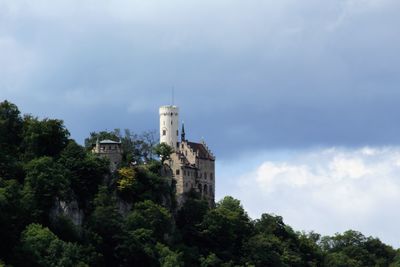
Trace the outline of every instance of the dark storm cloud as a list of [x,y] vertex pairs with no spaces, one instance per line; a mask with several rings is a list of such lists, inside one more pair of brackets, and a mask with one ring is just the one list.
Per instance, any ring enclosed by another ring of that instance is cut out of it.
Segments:
[[0,96],[17,103],[23,111],[46,116],[64,118],[74,137],[80,141],[92,130],[120,128],[130,128],[137,131],[158,128],[158,106],[170,102],[171,88],[175,86],[176,102],[181,108],[181,119],[185,121],[189,137],[196,139],[204,137],[216,154],[223,157],[238,152],[272,148],[299,148],[317,145],[328,146],[335,145],[350,146],[399,144],[400,84],[399,62],[400,32],[399,3],[395,1],[350,0],[324,1],[253,1],[201,1],[170,1],[162,3],[155,1],[116,1],[111,4],[106,1],[69,1],[54,3],[50,1],[27,2],[0,1]]

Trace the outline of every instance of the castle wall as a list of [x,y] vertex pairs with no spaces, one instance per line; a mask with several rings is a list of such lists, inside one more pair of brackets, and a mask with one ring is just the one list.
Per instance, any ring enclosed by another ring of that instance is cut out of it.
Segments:
[[110,144],[105,143],[107,144],[98,144],[93,148],[92,152],[101,157],[104,157],[110,160],[110,169],[112,172],[115,171],[122,160],[122,151],[120,146],[121,145],[116,143]]
[[208,199],[210,202],[214,202],[215,196],[215,161],[206,159],[198,159],[199,165],[198,177],[197,182],[197,188],[204,198]]

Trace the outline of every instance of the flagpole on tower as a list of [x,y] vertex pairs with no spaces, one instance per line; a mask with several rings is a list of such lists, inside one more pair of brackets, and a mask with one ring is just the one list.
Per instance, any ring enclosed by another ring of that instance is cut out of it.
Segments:
[[174,86],[172,86],[172,107],[174,104],[174,96],[175,98],[174,93]]

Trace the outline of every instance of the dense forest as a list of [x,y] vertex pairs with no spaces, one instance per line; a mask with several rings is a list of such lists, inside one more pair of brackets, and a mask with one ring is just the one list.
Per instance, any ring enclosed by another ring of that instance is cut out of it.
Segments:
[[[314,232],[307,233],[296,231],[284,223],[282,217],[265,213],[258,219],[251,219],[241,205],[240,201],[227,195],[212,208],[195,192],[188,193],[184,206],[178,207],[175,198],[175,185],[168,168],[159,161],[157,154],[162,154],[152,133],[135,134],[127,130],[121,131],[90,133],[83,147],[72,139],[62,120],[46,118],[40,119],[31,115],[21,115],[17,106],[4,100],[0,105],[0,266],[208,266],[360,266],[400,266],[400,252],[372,237],[366,237],[362,233],[350,230],[333,236],[322,236]],[[124,151],[123,162],[116,173],[110,173],[108,160],[93,155],[89,150],[98,137],[121,141]]]

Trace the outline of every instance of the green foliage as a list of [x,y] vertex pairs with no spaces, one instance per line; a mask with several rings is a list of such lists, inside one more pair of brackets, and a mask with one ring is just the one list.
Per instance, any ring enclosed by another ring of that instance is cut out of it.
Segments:
[[67,170],[71,188],[75,194],[80,205],[81,208],[86,208],[97,192],[98,187],[104,179],[105,175],[109,173],[109,164],[107,160],[95,156],[85,151],[85,149],[73,141],[70,141],[66,147],[61,153],[58,162],[64,166]]
[[206,257],[201,257],[200,260],[200,267],[214,267],[219,266],[223,263],[222,262],[213,252]]
[[190,191],[186,197],[185,196],[186,200],[182,207],[179,210],[176,217],[176,225],[180,231],[183,242],[188,246],[197,246],[199,242],[200,234],[200,225],[208,211],[209,207],[207,201],[201,198],[201,196],[194,191]]
[[165,161],[170,159],[170,156],[174,151],[172,147],[165,143],[163,143],[156,145],[154,148],[154,153],[160,157],[162,165]]
[[18,161],[18,154],[22,137],[23,122],[18,109],[15,105],[7,101],[3,101],[5,102],[0,102],[0,177],[8,178],[9,179],[14,178],[18,178],[23,175],[21,173],[22,168]]
[[51,157],[42,157],[33,160],[26,165],[26,176],[23,191],[23,199],[25,207],[27,208],[33,218],[38,222],[47,223],[49,218],[49,213],[54,204],[57,199],[64,199],[69,186],[69,182],[65,176],[65,170],[63,166],[54,161]]
[[161,243],[157,243],[155,248],[157,252],[157,254],[159,261],[161,267],[177,267],[184,266],[184,263],[182,259],[182,253],[178,253],[173,251],[169,248]]
[[61,151],[66,147],[68,143],[68,139],[70,134],[63,124],[63,120],[49,119],[39,120],[37,118],[30,116],[24,116],[24,130],[23,134],[22,147],[24,151],[24,160],[30,160],[36,157],[46,156],[53,157],[58,157]]
[[242,254],[244,242],[247,240],[252,231],[252,225],[248,216],[241,205],[239,200],[237,200],[231,197],[226,197],[218,203],[215,209],[209,210],[201,224],[202,234],[205,243],[204,246],[207,250],[211,249],[220,259],[225,260],[233,259],[234,261],[239,262]]
[[164,241],[167,236],[171,234],[172,230],[172,217],[168,210],[157,204],[149,200],[146,200],[142,202],[136,203],[132,211],[126,216],[125,223],[125,227],[127,231],[142,228],[151,230],[153,238],[160,241]]
[[22,232],[21,239],[21,251],[26,262],[24,264],[27,266],[58,266],[62,267],[87,266],[90,261],[81,246],[77,245],[77,244],[65,242],[61,240],[47,228],[45,228],[38,224],[31,224]]
[[161,177],[156,173],[152,172],[147,166],[135,166],[134,167],[122,168],[119,172],[117,183],[118,187],[117,188],[119,196],[124,200],[128,202],[133,202],[133,203],[146,200],[151,200],[154,202],[159,204],[172,203],[171,194],[174,190],[171,178]]
[[344,266],[344,264],[348,264],[348,266],[389,266],[389,264],[395,260],[396,252],[393,248],[382,243],[379,239],[365,236],[359,232],[350,230],[345,232],[342,234],[337,234],[332,237],[324,237],[321,241],[321,246],[324,252],[328,254],[325,260],[327,264],[332,264],[332,266]]
[[17,244],[19,234],[23,227],[24,221],[26,221],[25,215],[22,209],[20,201],[21,199],[21,187],[19,183],[15,180],[4,180],[0,178],[0,246],[0,257],[8,261],[12,251],[13,247]]
[[[355,230],[321,238],[319,234],[295,232],[291,227],[285,224],[282,217],[264,213],[258,220],[251,220],[237,199],[226,197],[212,209],[194,190],[183,197],[185,201],[180,208],[175,205],[175,182],[167,165],[163,164],[173,152],[172,148],[162,144],[155,147],[154,134],[149,132],[138,135],[127,130],[122,134],[118,129],[112,132],[92,133],[85,143],[86,149],[69,138],[69,134],[61,120],[48,119],[40,120],[32,115],[22,118],[17,106],[5,101],[0,103],[0,257],[0,266],[77,266],[238,266],[333,267],[338,266],[363,267],[400,266],[400,252],[372,237],[366,237]],[[124,152],[122,167],[117,174],[110,174],[107,160],[93,156],[88,148],[96,142],[97,138],[121,141]],[[77,226],[73,223],[77,217],[83,215],[82,224]],[[161,162],[153,157],[155,152],[161,157]],[[70,203],[78,202],[78,207]]]
[[3,101],[5,102],[0,102],[0,146],[1,150],[12,147],[11,151],[15,152],[15,148],[19,146],[21,141],[22,136],[23,122],[19,111],[17,106],[7,101]]
[[122,217],[117,208],[116,203],[116,199],[114,195],[104,186],[100,186],[97,194],[94,200],[94,210],[91,215],[89,219],[89,226],[90,230],[97,234],[101,237],[101,241],[98,247],[98,252],[105,256],[106,266],[112,266],[116,260],[115,256],[114,249],[118,244],[117,236],[121,236],[122,230]]

